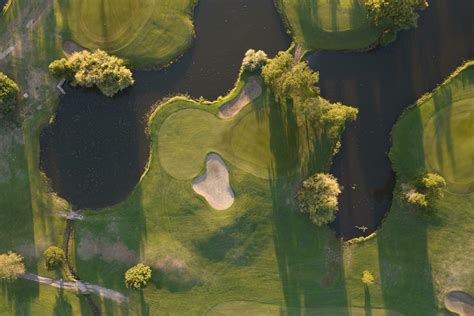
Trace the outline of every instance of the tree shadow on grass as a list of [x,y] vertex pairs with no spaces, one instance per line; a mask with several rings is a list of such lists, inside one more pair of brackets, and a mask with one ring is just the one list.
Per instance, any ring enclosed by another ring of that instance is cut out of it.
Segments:
[[[335,238],[333,233],[326,227],[318,227],[311,224],[308,218],[298,212],[294,200],[294,193],[302,178],[313,172],[315,167],[301,166],[294,168],[289,167],[287,161],[301,161],[300,140],[295,116],[291,105],[279,105],[269,99],[267,103],[269,107],[271,138],[271,148],[274,158],[274,162],[269,171],[271,176],[269,180],[273,204],[273,226],[274,242],[287,313],[296,315],[312,313],[318,313],[320,308],[338,308],[338,313],[347,314],[347,305],[342,254],[340,241]],[[302,140],[301,146],[306,146],[308,140]],[[311,162],[305,161],[310,166]]]

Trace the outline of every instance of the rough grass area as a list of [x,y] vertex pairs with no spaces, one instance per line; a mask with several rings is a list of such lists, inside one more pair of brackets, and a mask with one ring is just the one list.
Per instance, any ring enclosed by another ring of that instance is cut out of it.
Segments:
[[193,10],[196,0],[153,0],[149,1],[129,0],[102,1],[92,0],[62,0],[56,2],[55,8],[56,22],[63,32],[64,39],[69,39],[88,49],[100,48],[112,54],[128,59],[133,67],[154,67],[161,66],[171,61],[184,51],[192,42],[194,32],[192,21]]
[[330,50],[359,49],[365,48],[376,42],[380,36],[381,30],[370,25],[366,13],[363,0],[275,0],[287,26],[291,31],[297,43],[302,44],[307,50],[326,49]]

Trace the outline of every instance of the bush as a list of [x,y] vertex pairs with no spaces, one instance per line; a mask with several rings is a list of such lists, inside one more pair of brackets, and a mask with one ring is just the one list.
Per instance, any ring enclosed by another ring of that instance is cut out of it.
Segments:
[[341,191],[336,178],[329,174],[319,173],[305,180],[302,187],[297,194],[297,200],[300,211],[309,215],[313,223],[319,226],[334,221],[338,208],[338,202],[337,198]]
[[279,52],[276,57],[268,61],[266,65],[262,67],[262,75],[266,84],[271,88],[277,99],[281,100],[285,100],[289,98],[306,100],[305,99],[319,94],[319,89],[315,86],[319,81],[319,74],[311,70],[306,62],[302,61],[295,64],[293,61],[293,56],[287,52]]
[[423,187],[426,191],[430,199],[434,200],[435,199],[441,198],[443,195],[443,190],[446,186],[446,182],[444,178],[438,174],[431,173],[427,173],[422,179],[421,182]]
[[301,113],[313,126],[322,125],[329,127],[335,126],[340,128],[347,120],[352,121],[356,120],[358,113],[358,109],[338,103],[331,103],[327,100],[321,97],[311,97],[306,100],[297,107]]
[[23,262],[23,258],[21,255],[11,252],[6,253],[8,254],[0,254],[0,280],[12,281],[17,279],[18,275],[25,273],[25,266]]
[[427,208],[429,204],[428,205],[428,200],[425,194],[416,191],[416,190],[413,189],[405,193],[405,198],[407,202],[414,206],[418,208]]
[[362,274],[361,281],[362,281],[364,285],[368,286],[373,284],[374,282],[374,278],[372,274],[368,271],[366,269]]
[[383,28],[384,30],[388,30],[395,32],[399,30],[406,29],[417,26],[418,13],[415,10],[427,8],[428,4],[427,0],[366,0],[365,4],[368,14],[369,19],[374,26]]
[[85,87],[91,87],[95,86],[105,95],[111,97],[120,91],[134,84],[134,80],[131,71],[124,66],[124,61],[118,57],[112,56],[101,50],[97,50],[91,53],[91,52],[84,50],[85,51],[73,53],[68,59],[63,58],[59,60],[54,61],[49,65],[49,69],[52,74],[57,77],[64,77],[72,82],[73,85],[77,85]]
[[64,264],[65,260],[65,255],[64,250],[60,248],[55,246],[50,246],[44,251],[43,255],[45,259],[45,263],[48,270],[50,270],[61,267]]
[[152,276],[152,272],[150,267],[140,263],[126,271],[125,276],[125,283],[127,288],[138,289],[145,287]]
[[242,65],[245,70],[254,71],[261,68],[264,64],[265,65],[268,60],[267,54],[263,51],[262,50],[256,51],[252,49],[249,49],[245,54],[245,56],[243,60]]
[[8,114],[14,110],[16,106],[17,102],[17,96],[19,91],[18,87],[14,81],[9,78],[4,74],[0,72],[0,112],[4,114],[4,115]]

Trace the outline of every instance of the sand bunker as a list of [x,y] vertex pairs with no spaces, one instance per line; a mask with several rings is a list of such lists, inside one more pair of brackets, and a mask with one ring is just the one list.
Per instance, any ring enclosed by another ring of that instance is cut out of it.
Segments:
[[261,79],[258,77],[251,77],[243,88],[240,92],[237,97],[223,105],[219,108],[218,112],[218,116],[223,119],[230,118],[234,116],[238,113],[248,104],[254,100],[262,94]]
[[198,177],[192,181],[193,188],[196,193],[204,197],[211,207],[218,210],[224,210],[230,207],[234,201],[234,194],[229,181],[229,174],[226,165],[219,155],[212,153],[207,156],[206,165],[206,173],[203,175]]
[[447,309],[452,312],[462,315],[474,315],[474,298],[468,294],[464,292],[460,291],[452,291],[446,295],[444,302]]

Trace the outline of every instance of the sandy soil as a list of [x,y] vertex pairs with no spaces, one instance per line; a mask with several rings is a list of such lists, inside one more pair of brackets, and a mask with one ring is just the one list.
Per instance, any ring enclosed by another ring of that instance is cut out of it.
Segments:
[[224,210],[230,207],[234,201],[234,193],[230,185],[229,178],[229,174],[225,163],[219,155],[212,153],[208,155],[206,162],[206,172],[205,174],[194,179],[192,183],[193,188],[196,193],[204,197],[211,207],[218,210]]
[[261,79],[258,77],[251,77],[236,98],[228,102],[220,107],[218,111],[218,116],[223,119],[230,118],[234,116],[240,112],[246,105],[250,103],[257,98],[262,94]]
[[460,291],[452,291],[446,295],[444,302],[447,309],[452,312],[456,313],[460,315],[474,315],[474,298],[468,294],[464,292]]

